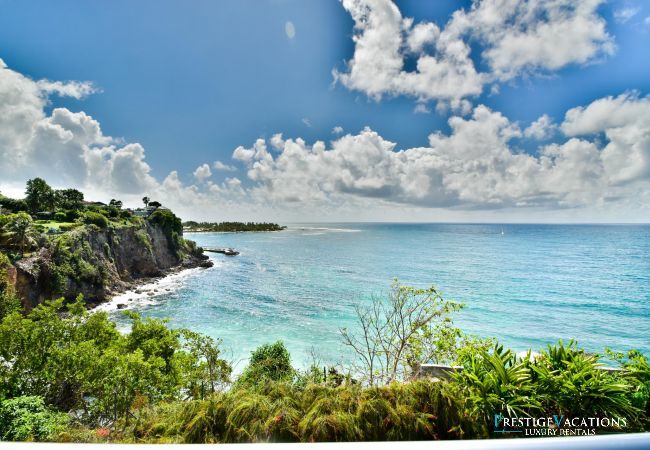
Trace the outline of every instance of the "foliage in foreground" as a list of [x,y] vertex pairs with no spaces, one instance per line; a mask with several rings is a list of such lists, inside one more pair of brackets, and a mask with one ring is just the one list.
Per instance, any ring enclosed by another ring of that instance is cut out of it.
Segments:
[[[603,371],[598,356],[581,351],[575,343],[551,345],[538,356],[529,354],[522,358],[497,343],[471,340],[454,328],[448,315],[459,308],[445,301],[435,289],[413,289],[395,283],[387,301],[360,312],[361,334],[342,330],[344,343],[357,343],[360,335],[371,344],[361,348],[359,370],[343,374],[331,367],[328,373],[315,366],[305,372],[292,367],[290,354],[280,341],[255,349],[244,372],[231,383],[231,365],[221,357],[219,342],[188,330],[171,330],[164,321],[141,318],[130,312],[131,331],[121,335],[105,313],[87,313],[81,299],[67,306],[60,300],[43,304],[25,315],[14,307],[6,306],[0,321],[0,438],[10,440],[46,440],[95,442],[290,442],[483,438],[493,436],[494,414],[515,417],[562,415],[568,417],[624,417],[628,422],[625,431],[648,430],[648,401],[650,389],[650,367],[645,356],[637,352],[608,356],[618,361],[621,371]],[[447,381],[416,378],[421,363],[442,360],[464,367]],[[364,334],[363,324],[384,331]],[[382,361],[370,368],[367,361]]]

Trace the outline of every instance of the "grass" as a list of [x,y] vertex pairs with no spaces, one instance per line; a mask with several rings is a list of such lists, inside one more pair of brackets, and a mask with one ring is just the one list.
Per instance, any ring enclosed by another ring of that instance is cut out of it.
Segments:
[[62,227],[60,226],[64,226],[68,225],[69,226],[74,225],[74,222],[61,222],[53,220],[37,220],[33,222],[37,225],[40,225],[47,228],[47,229],[52,228],[60,229]]

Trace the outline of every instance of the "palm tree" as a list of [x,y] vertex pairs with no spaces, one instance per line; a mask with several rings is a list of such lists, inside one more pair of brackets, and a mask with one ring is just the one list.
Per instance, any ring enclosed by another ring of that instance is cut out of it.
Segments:
[[38,234],[34,228],[32,219],[27,213],[21,212],[11,216],[3,228],[0,238],[3,244],[18,248],[22,257],[25,249],[36,245],[36,238]]

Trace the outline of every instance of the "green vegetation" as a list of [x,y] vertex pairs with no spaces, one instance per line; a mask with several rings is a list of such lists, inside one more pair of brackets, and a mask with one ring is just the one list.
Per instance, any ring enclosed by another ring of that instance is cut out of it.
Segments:
[[7,275],[7,270],[11,263],[8,257],[4,253],[0,252],[0,320],[12,312],[20,311],[22,306],[20,300],[16,295],[13,287],[9,282]]
[[[182,220],[158,202],[147,202],[147,210],[125,210],[120,200],[112,199],[108,205],[98,202],[85,202],[83,193],[74,189],[54,190],[40,177],[27,181],[25,200],[15,200],[2,197],[2,206],[0,210],[0,252],[10,265],[20,266],[20,274],[31,281],[22,285],[40,292],[33,292],[35,298],[63,296],[71,302],[79,292],[87,293],[89,303],[103,300],[109,288],[132,277],[159,275],[166,267],[160,267],[154,251],[155,234],[162,232],[167,240],[170,262],[194,261],[202,251],[195,243],[182,238]],[[140,246],[149,259],[136,269],[131,268],[128,254],[137,250]],[[23,288],[20,292],[23,297],[28,295]],[[133,237],[135,242],[121,240]],[[7,276],[0,272],[3,283]]]
[[[626,355],[609,352],[608,358],[618,361],[619,371],[603,371],[598,356],[585,353],[575,343],[551,345],[535,358],[531,353],[522,358],[494,342],[469,338],[454,327],[450,317],[460,306],[444,300],[434,288],[419,289],[402,286],[396,280],[387,299],[376,298],[368,309],[358,310],[359,330],[341,330],[343,341],[359,357],[356,368],[322,368],[319,363],[304,371],[292,367],[290,355],[282,341],[256,348],[241,375],[233,380],[231,364],[223,358],[219,341],[185,329],[170,329],[165,322],[128,313],[132,331],[121,335],[105,313],[88,313],[81,298],[66,307],[62,300],[47,302],[24,314],[14,308],[6,311],[0,321],[0,437],[11,440],[43,440],[87,442],[290,442],[482,438],[493,437],[495,413],[510,417],[620,417],[626,420],[625,429],[608,428],[600,432],[649,430],[648,411],[650,367],[645,356],[633,351]],[[448,380],[417,378],[422,363],[432,361],[446,361],[463,367]],[[365,325],[378,331],[364,331]]]
[[251,232],[274,231],[280,231],[286,229],[286,226],[281,226],[274,223],[259,223],[249,222],[245,223],[241,222],[225,222],[217,223],[203,222],[187,221],[182,224],[185,231],[190,232]]
[[33,220],[30,215],[24,212],[20,212],[9,216],[3,217],[0,230],[0,246],[18,250],[21,256],[24,254],[25,250],[31,249],[37,245],[38,234],[34,226]]

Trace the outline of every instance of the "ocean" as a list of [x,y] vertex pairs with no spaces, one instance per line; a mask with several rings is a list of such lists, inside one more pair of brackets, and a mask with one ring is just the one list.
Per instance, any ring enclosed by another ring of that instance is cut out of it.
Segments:
[[172,326],[189,328],[221,339],[226,355],[236,363],[235,371],[241,370],[251,351],[261,344],[282,340],[287,346],[297,367],[306,367],[315,357],[321,364],[350,362],[350,352],[340,344],[339,328],[356,329],[354,307],[386,294],[394,277],[406,285],[425,287],[435,285],[446,298],[462,302],[466,307],[454,316],[454,322],[467,333],[494,337],[514,350],[539,349],[557,341],[574,339],[588,351],[601,352],[606,346],[618,351],[636,348],[650,355],[650,225],[413,224],[346,224],[296,224],[281,232],[259,233],[189,233],[185,236],[203,246],[233,247],[242,253],[235,257],[210,253],[214,268],[189,270],[152,285],[141,294],[127,293],[104,307],[123,328],[128,322],[114,306],[120,302],[148,317],[168,318]]

